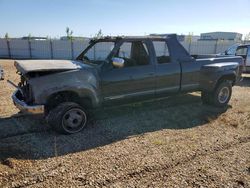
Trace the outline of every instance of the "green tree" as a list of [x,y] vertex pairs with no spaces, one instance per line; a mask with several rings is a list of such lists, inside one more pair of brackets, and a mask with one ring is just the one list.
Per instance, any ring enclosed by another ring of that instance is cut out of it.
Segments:
[[103,37],[103,34],[101,28],[97,33],[96,35],[95,33],[94,39],[99,39]]
[[68,39],[71,40],[73,39],[73,30],[69,30],[71,29],[68,27],[66,27],[66,34]]
[[193,34],[193,32],[189,32],[189,33],[186,38],[186,41],[190,43],[192,42]]
[[30,40],[32,37],[31,33],[28,34],[28,39]]
[[246,41],[250,41],[250,31],[249,33],[245,35],[244,40]]
[[9,34],[7,32],[5,35],[5,39],[9,39]]

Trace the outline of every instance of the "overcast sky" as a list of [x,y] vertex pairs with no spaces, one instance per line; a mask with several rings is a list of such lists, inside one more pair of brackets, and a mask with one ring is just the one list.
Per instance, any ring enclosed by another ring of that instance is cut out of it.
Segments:
[[187,34],[191,32],[198,36],[201,32],[222,31],[238,32],[244,34],[250,32],[250,0],[156,0],[0,0],[0,37],[3,37],[7,31],[10,37],[20,37],[30,34],[33,36],[44,36],[59,37],[65,35],[65,29],[68,25],[73,31],[75,36],[85,36],[89,37],[95,35],[100,28],[105,35],[143,35],[153,33],[170,33]]

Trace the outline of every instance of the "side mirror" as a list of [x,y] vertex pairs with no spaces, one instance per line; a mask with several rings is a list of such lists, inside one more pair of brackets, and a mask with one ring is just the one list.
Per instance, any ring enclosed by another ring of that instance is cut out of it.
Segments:
[[124,59],[115,57],[113,58],[112,59],[112,65],[117,68],[121,68],[124,67]]

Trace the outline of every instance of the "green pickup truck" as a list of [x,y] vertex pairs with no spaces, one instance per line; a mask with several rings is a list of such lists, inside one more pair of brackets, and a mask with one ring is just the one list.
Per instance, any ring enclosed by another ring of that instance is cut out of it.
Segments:
[[88,47],[74,60],[25,60],[15,61],[15,65],[21,78],[18,88],[15,92],[12,97],[14,104],[22,111],[28,113],[42,113],[54,129],[62,133],[67,134],[77,133],[85,127],[89,118],[88,114],[88,110],[105,105],[114,105],[118,103],[127,103],[142,100],[196,91],[201,91],[201,98],[204,104],[213,105],[220,107],[227,105],[230,99],[232,91],[232,87],[240,80],[243,66],[243,57],[226,57],[195,59],[190,55],[178,41],[175,35],[170,35],[165,38],[151,37],[116,37],[112,38],[108,37],[91,41]]

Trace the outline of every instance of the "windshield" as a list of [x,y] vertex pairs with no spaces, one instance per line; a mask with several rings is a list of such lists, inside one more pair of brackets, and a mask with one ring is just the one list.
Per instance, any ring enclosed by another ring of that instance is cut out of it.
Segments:
[[83,59],[90,61],[92,63],[93,63],[97,64],[98,62],[105,61],[110,53],[114,47],[114,42],[99,42],[97,43],[96,43],[84,54]]
[[235,55],[237,47],[239,46],[237,44],[232,46],[226,51],[226,55]]

